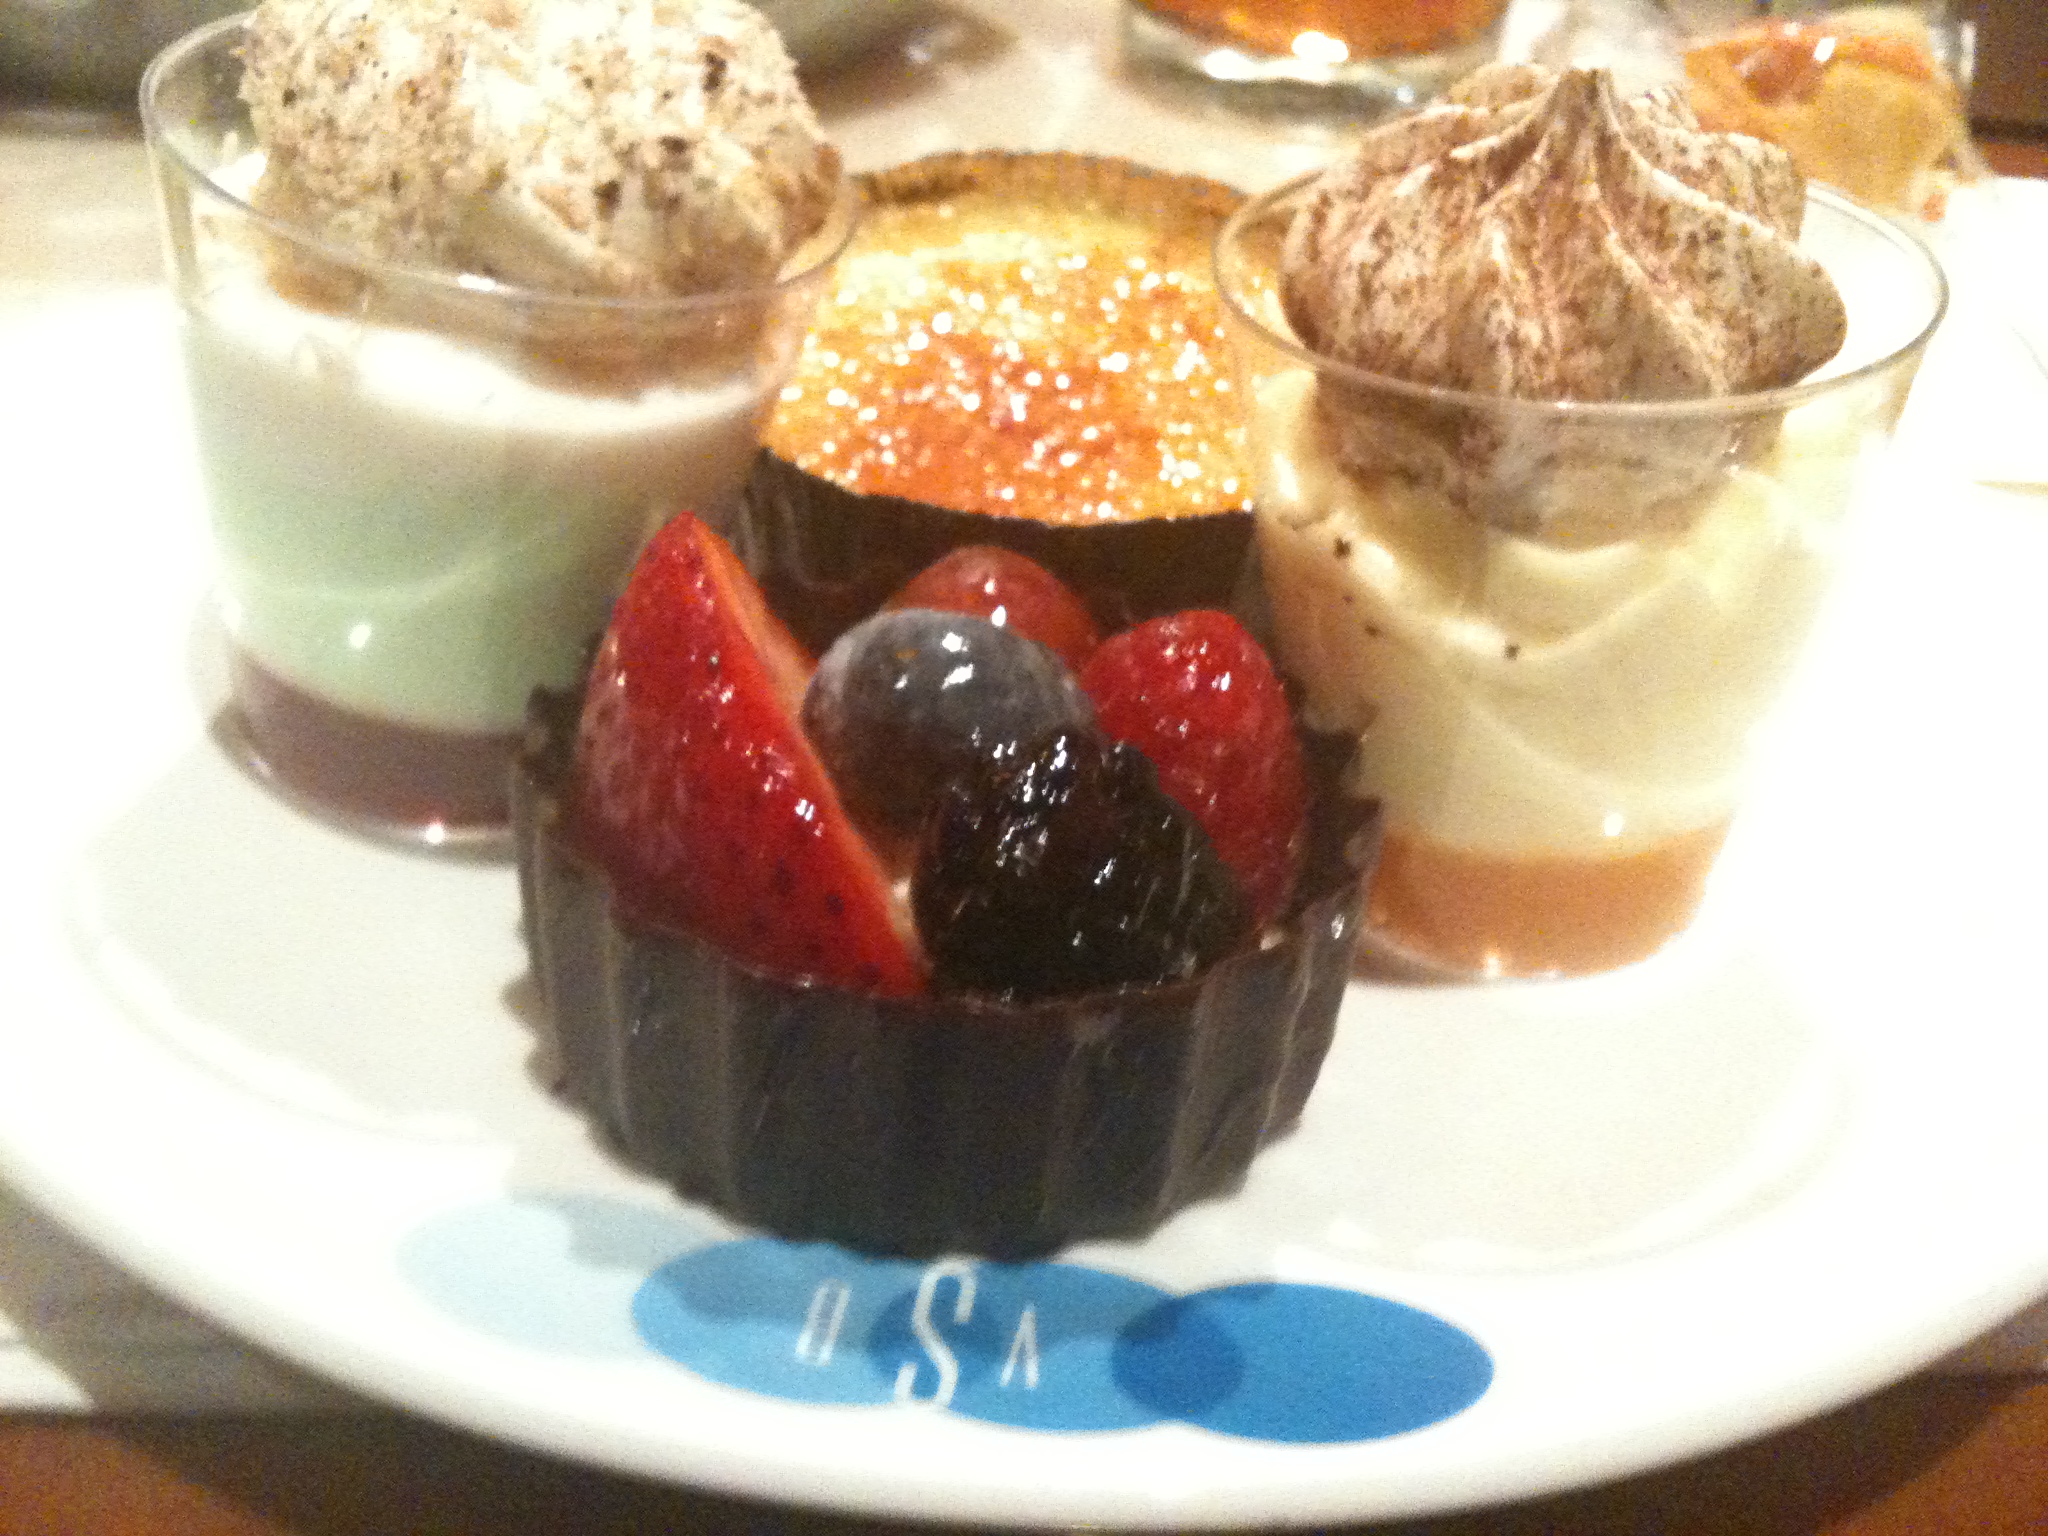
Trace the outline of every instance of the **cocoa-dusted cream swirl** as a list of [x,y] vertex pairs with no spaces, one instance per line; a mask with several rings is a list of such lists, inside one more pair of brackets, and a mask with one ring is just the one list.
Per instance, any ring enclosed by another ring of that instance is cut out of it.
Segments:
[[1286,317],[1315,350],[1376,374],[1424,384],[1530,399],[1591,401],[1694,398],[1739,394],[1794,382],[1837,352],[1846,332],[1844,307],[1828,275],[1795,245],[1804,209],[1804,182],[1780,149],[1743,136],[1705,132],[1675,92],[1621,100],[1605,70],[1509,65],[1479,71],[1437,105],[1366,134],[1345,162],[1327,173],[1289,231],[1282,290]]
[[641,297],[699,294],[765,283],[826,222],[839,185],[840,157],[821,129],[774,27],[744,0],[262,0],[250,19],[241,90],[268,164],[253,196],[260,209],[359,256],[483,275],[554,293]]

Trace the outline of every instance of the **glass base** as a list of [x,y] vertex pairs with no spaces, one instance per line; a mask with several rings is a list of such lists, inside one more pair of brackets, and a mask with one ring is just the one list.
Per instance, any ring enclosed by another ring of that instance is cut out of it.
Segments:
[[523,733],[439,731],[380,719],[335,705],[280,679],[239,649],[231,657],[233,703],[220,721],[222,744],[255,776],[304,809],[354,831],[387,842],[496,857],[509,849],[510,767]]
[[1339,113],[1351,118],[1388,116],[1423,105],[1454,81],[1498,57],[1502,24],[1499,20],[1470,42],[1440,51],[1340,60],[1256,51],[1183,26],[1133,0],[1123,0],[1123,43],[1126,62],[1135,68],[1193,83],[1225,103],[1250,110]]

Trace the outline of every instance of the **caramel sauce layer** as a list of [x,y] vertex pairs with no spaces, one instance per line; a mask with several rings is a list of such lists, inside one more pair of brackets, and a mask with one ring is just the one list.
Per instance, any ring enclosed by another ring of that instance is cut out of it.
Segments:
[[1434,968],[1477,976],[1534,977],[1588,975],[1645,959],[1687,927],[1698,909],[1706,878],[1727,833],[1724,823],[1674,837],[1647,849],[1610,858],[1554,856],[1507,858],[1458,850],[1391,827],[1386,834],[1367,902],[1367,929],[1407,957]]

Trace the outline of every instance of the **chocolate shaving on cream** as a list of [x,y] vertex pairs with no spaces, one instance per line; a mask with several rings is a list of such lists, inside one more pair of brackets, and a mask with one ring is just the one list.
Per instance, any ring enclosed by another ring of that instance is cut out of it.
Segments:
[[476,273],[555,292],[633,296],[710,292],[771,280],[787,257],[825,222],[835,196],[840,162],[799,89],[794,67],[770,23],[739,0],[263,0],[249,25],[242,92],[268,163],[255,195],[258,208],[360,256]]
[[[1478,71],[1436,105],[1373,131],[1315,185],[1288,231],[1280,292],[1287,320],[1311,349],[1367,372],[1405,382],[1528,401],[1659,401],[1735,396],[1796,382],[1835,355],[1846,335],[1846,312],[1830,277],[1796,245],[1805,205],[1804,182],[1781,150],[1745,137],[1703,132],[1676,92],[1619,100],[1605,70],[1506,65]],[[1662,421],[1652,428],[1581,422],[1334,387],[1326,377],[1319,404],[1344,458],[1359,473],[1393,470],[1441,487],[1466,511],[1509,530],[1598,541],[1685,517],[1677,503],[1708,480],[1714,461],[1733,449],[1734,428]]]
[[1505,66],[1476,75],[1450,101],[1366,135],[1349,162],[1328,176],[1290,232],[1284,291],[1287,318],[1311,347],[1358,367],[1407,381],[1533,399],[1678,399],[1749,392],[1796,381],[1834,355],[1846,334],[1844,306],[1825,272],[1795,245],[1804,205],[1804,185],[1781,150],[1742,136],[1704,133],[1678,96],[1661,92],[1622,102],[1604,70]]

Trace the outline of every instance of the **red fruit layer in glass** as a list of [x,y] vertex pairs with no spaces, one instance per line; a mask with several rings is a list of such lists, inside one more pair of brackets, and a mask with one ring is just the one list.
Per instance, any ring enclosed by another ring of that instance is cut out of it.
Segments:
[[445,731],[394,722],[338,706],[280,679],[238,649],[231,658],[234,697],[245,739],[259,769],[279,785],[345,819],[395,830],[485,831],[505,826],[509,818],[508,773],[521,733]]

